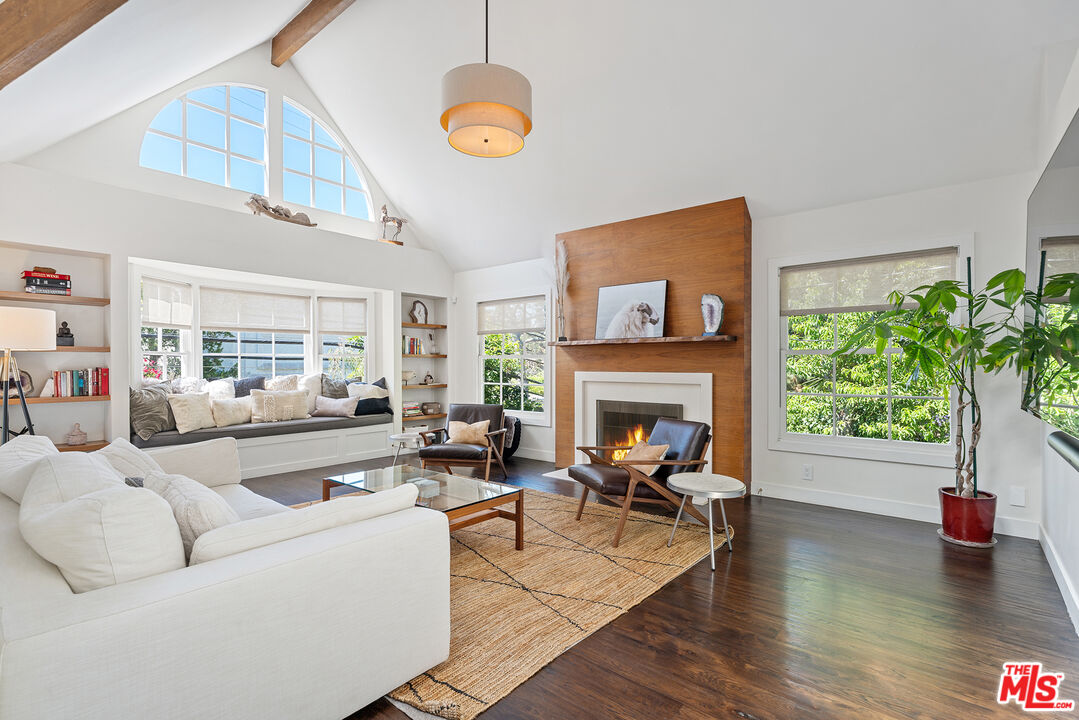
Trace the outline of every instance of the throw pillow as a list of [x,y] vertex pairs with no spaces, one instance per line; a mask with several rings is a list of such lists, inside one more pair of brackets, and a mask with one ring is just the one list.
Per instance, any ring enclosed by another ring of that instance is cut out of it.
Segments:
[[19,513],[19,527],[26,542],[39,555],[57,566],[73,591],[79,593],[181,568],[186,564],[178,527],[168,503],[149,490],[125,486],[123,478],[102,459],[83,453],[65,453],[39,461],[27,489]]
[[252,423],[272,422],[304,418],[308,416],[307,411],[307,392],[298,390],[294,391],[274,392],[258,390],[252,390]]
[[234,380],[234,397],[244,397],[249,395],[253,389],[263,390],[266,378],[263,376],[252,377]]
[[132,431],[145,441],[156,433],[175,428],[175,422],[170,422],[171,415],[170,406],[168,402],[169,393],[167,384],[160,384],[139,389],[130,389],[129,398]]
[[383,377],[375,381],[371,384],[388,390],[387,382],[385,377]]
[[50,439],[44,436],[20,435],[0,447],[0,492],[20,504],[28,484],[38,461],[46,457],[60,454]]
[[205,386],[204,391],[208,392],[212,402],[221,399],[229,399],[235,397],[235,392],[234,381],[230,378],[213,380]]
[[[624,460],[640,461],[657,460],[662,460],[665,456],[670,446],[666,444],[660,445],[650,445],[643,441],[635,444],[626,454]],[[634,465],[634,468],[646,475],[653,475],[660,466],[658,465]]]
[[221,427],[250,423],[252,411],[252,399],[250,395],[246,397],[214,399],[211,403],[211,408],[215,425]]
[[359,383],[352,383],[347,386],[348,397],[354,397],[363,399],[382,398],[387,398],[389,394],[388,390],[382,387],[373,384]]
[[359,416],[364,415],[384,414],[387,413],[392,414],[392,409],[390,405],[390,401],[387,396],[386,398],[381,398],[359,399],[356,408],[355,415]]
[[168,400],[176,419],[177,431],[181,434],[185,434],[196,430],[215,426],[210,400],[209,392],[203,392],[184,395],[169,395]]
[[205,391],[209,381],[202,378],[194,377],[182,377],[174,379],[171,383],[170,393],[175,394],[187,394]]
[[484,420],[479,422],[470,424],[459,421],[452,421],[448,423],[449,443],[457,443],[474,444],[488,446],[488,441],[485,435],[488,432],[490,420]]
[[181,475],[171,475],[163,473],[150,473],[144,479],[144,486],[161,496],[170,506],[179,530],[186,558],[190,556],[192,547],[196,539],[205,532],[241,521],[236,511],[218,494],[201,483]]
[[159,464],[147,453],[131,444],[127,439],[118,437],[105,447],[90,454],[105,460],[113,468],[126,478],[141,478],[152,472],[164,472]]
[[322,373],[321,380],[321,396],[333,399],[348,398],[348,393],[347,388],[348,384],[347,380],[336,380]]
[[304,375],[300,378],[297,389],[304,390],[308,393],[308,414],[313,413],[315,409],[316,398],[320,395],[322,387],[321,385],[322,373],[313,373],[315,374]]
[[264,388],[267,391],[293,391],[298,389],[299,375],[286,375],[282,376],[271,377],[265,379]]
[[316,398],[316,409],[312,416],[317,417],[353,417],[356,413],[356,408],[360,398],[356,397],[333,399],[320,396]]

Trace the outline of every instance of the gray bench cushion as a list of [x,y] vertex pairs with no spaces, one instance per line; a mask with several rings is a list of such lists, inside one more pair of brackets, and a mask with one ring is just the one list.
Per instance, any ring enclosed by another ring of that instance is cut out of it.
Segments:
[[138,448],[148,448],[178,445],[199,442],[220,437],[233,437],[237,439],[272,436],[392,423],[392,414],[382,414],[351,417],[318,417],[267,423],[252,423],[222,427],[207,428],[193,431],[182,435],[175,430],[156,433],[147,440],[143,440],[132,433],[131,442]]

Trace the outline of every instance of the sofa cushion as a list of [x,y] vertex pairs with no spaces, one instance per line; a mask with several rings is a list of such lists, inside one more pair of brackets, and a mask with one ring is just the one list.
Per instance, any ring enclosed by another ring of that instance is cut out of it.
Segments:
[[37,465],[20,507],[19,528],[26,542],[41,556],[58,567],[73,591],[79,593],[185,567],[184,552],[178,528],[169,504],[150,490],[125,486],[122,476],[103,460],[83,453],[67,453],[43,459]]
[[419,448],[419,457],[427,459],[431,458],[444,459],[471,460],[485,460],[488,447],[484,445],[461,443],[444,443]]
[[245,520],[290,511],[288,507],[271,499],[258,494],[239,484],[229,484],[215,487],[211,489],[226,501],[237,514],[241,520]]
[[166,384],[158,384],[138,389],[130,389],[129,396],[131,426],[134,433],[144,440],[148,439],[155,433],[177,428],[168,401],[170,385]]
[[175,446],[200,442],[215,438],[228,437],[238,439],[264,437],[377,425],[389,425],[392,421],[392,416],[386,413],[347,418],[326,418],[314,417],[271,423],[245,424],[220,428],[208,428],[181,435],[174,431],[159,433],[145,441],[134,435],[131,440],[134,445],[143,448],[155,448]]
[[252,423],[273,422],[307,418],[307,395],[305,391],[284,391],[276,392],[270,391],[252,390]]
[[50,439],[44,436],[21,435],[0,446],[0,492],[20,504],[30,479],[36,462],[45,456],[60,455],[58,451]]
[[204,533],[222,526],[240,521],[239,515],[220,495],[201,483],[181,475],[153,472],[146,475],[144,479],[144,487],[156,493],[169,503],[178,526],[186,557],[190,555],[192,546],[196,539]]
[[241,398],[225,398],[212,400],[211,408],[216,427],[226,427],[251,422],[252,410],[252,399],[249,395]]
[[196,540],[190,561],[193,565],[291,539],[403,510],[414,506],[419,490],[414,484],[408,483],[392,489],[363,496],[342,497],[296,510],[243,521],[205,533]]
[[236,440],[231,437],[221,437],[205,441],[178,446],[154,449],[148,452],[166,473],[182,475],[195,480],[209,487],[231,484],[237,484],[241,482],[240,465]]
[[208,391],[183,395],[171,395],[168,399],[169,404],[173,411],[176,421],[176,429],[181,435],[196,430],[215,426],[210,399]]
[[152,472],[163,472],[161,466],[149,455],[144,451],[134,446],[126,438],[116,438],[107,446],[90,454],[102,458],[119,473],[126,478],[144,478]]

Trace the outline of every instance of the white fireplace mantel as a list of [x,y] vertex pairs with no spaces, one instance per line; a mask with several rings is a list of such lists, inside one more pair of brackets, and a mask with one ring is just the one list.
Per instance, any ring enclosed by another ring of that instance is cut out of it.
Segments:
[[[683,419],[712,424],[712,375],[708,373],[603,372],[575,372],[574,377],[574,432],[575,446],[597,444],[596,431],[596,400],[603,400],[682,404],[683,408]],[[577,462],[588,462],[585,455],[576,451]],[[709,465],[702,469],[707,472]]]

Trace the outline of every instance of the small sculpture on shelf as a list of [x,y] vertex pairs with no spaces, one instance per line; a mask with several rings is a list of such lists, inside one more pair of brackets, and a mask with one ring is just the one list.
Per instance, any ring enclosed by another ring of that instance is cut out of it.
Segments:
[[424,415],[435,415],[441,413],[441,405],[437,402],[425,402],[421,404],[421,409]]
[[307,214],[302,212],[293,213],[290,209],[281,205],[271,206],[265,197],[254,193],[244,205],[252,210],[253,214],[261,214],[276,219],[308,227],[316,227],[318,223],[313,223]]
[[702,336],[714,336],[718,335],[724,318],[724,302],[717,294],[703,294],[701,300],[701,307],[705,330]]
[[428,346],[427,352],[431,354],[440,354],[435,340],[435,336],[433,332],[428,332],[427,335],[428,342]]
[[427,324],[429,315],[428,309],[424,303],[418,299],[413,302],[409,312],[409,316],[412,322],[418,324]]
[[87,434],[81,430],[80,423],[74,423],[72,430],[65,438],[67,444],[71,446],[77,446],[86,444],[87,438]]
[[[383,205],[381,208],[380,222],[382,225],[382,235],[379,241],[403,246],[403,242],[397,239],[401,232],[404,224],[407,224],[407,220],[403,218],[388,215],[387,205]],[[390,225],[394,226],[396,231],[391,238],[386,239],[386,228]]]
[[403,370],[402,375],[403,385],[409,385],[416,378],[417,374],[414,370]]
[[424,380],[419,384],[428,385],[435,384],[435,379],[429,371],[425,375]]
[[56,334],[56,346],[75,346],[75,340],[73,334],[65,320],[61,325]]
[[568,251],[564,240],[559,240],[556,245],[555,260],[554,264],[556,287],[556,318],[558,341],[563,342],[567,341],[566,332],[565,302],[570,276],[568,265]]

